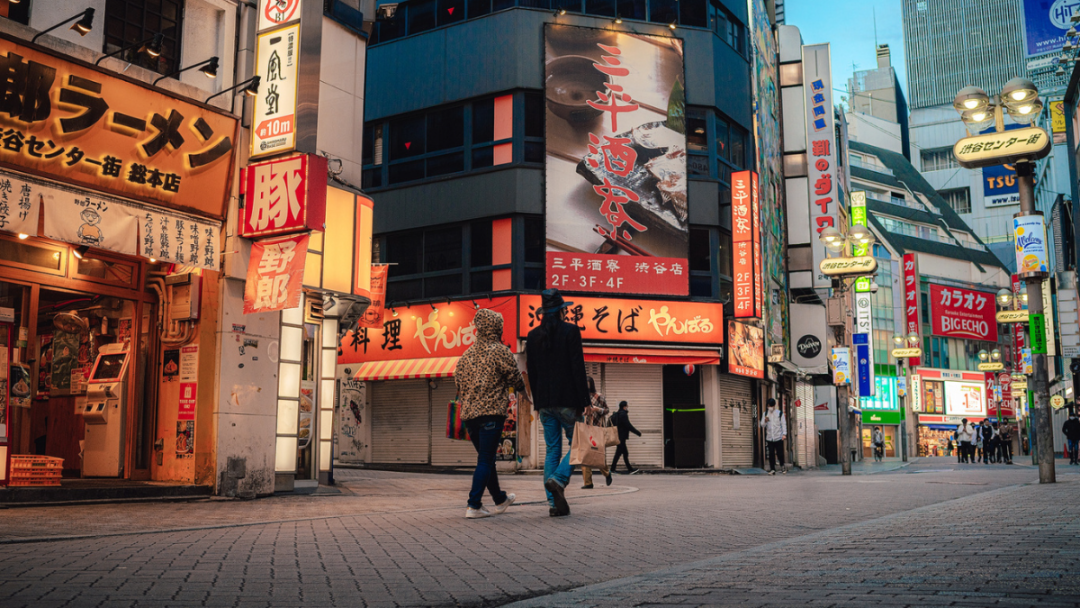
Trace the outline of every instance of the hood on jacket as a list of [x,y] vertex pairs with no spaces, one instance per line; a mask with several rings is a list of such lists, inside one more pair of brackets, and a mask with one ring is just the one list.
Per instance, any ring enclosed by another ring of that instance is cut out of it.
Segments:
[[487,309],[481,309],[476,312],[474,318],[475,334],[478,342],[482,340],[487,341],[493,341],[497,343],[501,343],[502,332],[503,328],[503,318],[501,314],[493,310]]

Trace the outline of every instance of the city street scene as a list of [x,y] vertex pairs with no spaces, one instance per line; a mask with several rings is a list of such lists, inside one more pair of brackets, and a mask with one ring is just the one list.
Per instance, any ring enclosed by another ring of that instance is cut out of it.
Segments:
[[1080,234],[1080,0],[190,0],[0,0],[0,607],[307,607],[1080,606],[1080,294],[1077,283]]

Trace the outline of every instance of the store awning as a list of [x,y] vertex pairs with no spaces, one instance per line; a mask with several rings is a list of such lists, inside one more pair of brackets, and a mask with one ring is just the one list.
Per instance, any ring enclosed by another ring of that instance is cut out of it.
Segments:
[[452,377],[459,357],[445,357],[443,358],[407,359],[399,360],[364,362],[352,379],[364,381],[406,379]]
[[586,346],[584,350],[586,362],[617,363],[682,365],[690,364],[699,365],[720,364],[720,352],[712,350],[671,349],[650,349],[632,348],[598,347]]

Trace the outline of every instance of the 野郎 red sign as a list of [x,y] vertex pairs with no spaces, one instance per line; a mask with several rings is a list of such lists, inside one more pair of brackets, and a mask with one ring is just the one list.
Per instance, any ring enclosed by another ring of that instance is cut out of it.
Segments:
[[296,308],[300,305],[300,301],[309,237],[308,233],[262,239],[254,242],[252,246],[244,295],[244,314],[248,314]]
[[997,329],[995,295],[990,293],[931,284],[930,289],[930,296],[932,323],[932,330],[934,335],[995,342],[998,336]]
[[[902,260],[904,305],[905,313],[906,333],[919,335],[921,322],[920,313],[920,283],[915,253],[905,253]],[[907,364],[911,367],[916,367],[920,365],[920,358],[910,358]],[[905,346],[916,346],[909,344]]]
[[244,205],[240,218],[239,234],[243,237],[252,238],[313,230],[324,231],[327,191],[327,158],[303,153],[302,155],[251,164],[244,169],[242,178]]
[[758,187],[757,173],[750,171],[733,172],[731,179],[732,187],[731,194],[734,290],[734,309],[736,318],[760,317],[761,313],[763,289],[762,285]]
[[[564,310],[566,320],[577,325],[581,331],[583,340],[611,342],[624,341],[647,342],[665,342],[673,344],[723,344],[723,305],[718,303],[575,297],[566,298],[574,303]],[[541,296],[521,296],[519,315],[519,337],[525,338],[540,322]]]

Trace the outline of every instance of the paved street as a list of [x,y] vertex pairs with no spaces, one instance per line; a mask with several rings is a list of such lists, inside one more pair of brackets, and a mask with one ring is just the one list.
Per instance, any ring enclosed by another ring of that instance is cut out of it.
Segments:
[[617,476],[612,487],[585,492],[574,477],[571,518],[550,520],[536,476],[506,477],[505,484],[523,503],[502,516],[474,522],[463,519],[468,476],[340,471],[340,493],[235,501],[215,501],[10,509],[0,515],[0,606],[338,606],[503,605],[520,599],[530,606],[771,605],[950,605],[1080,605],[1077,538],[1080,533],[1080,471],[1059,461],[1059,485],[1038,487],[1036,470],[1028,466],[961,465],[947,458],[919,460],[904,468],[845,478],[826,470],[781,476],[667,475]]

